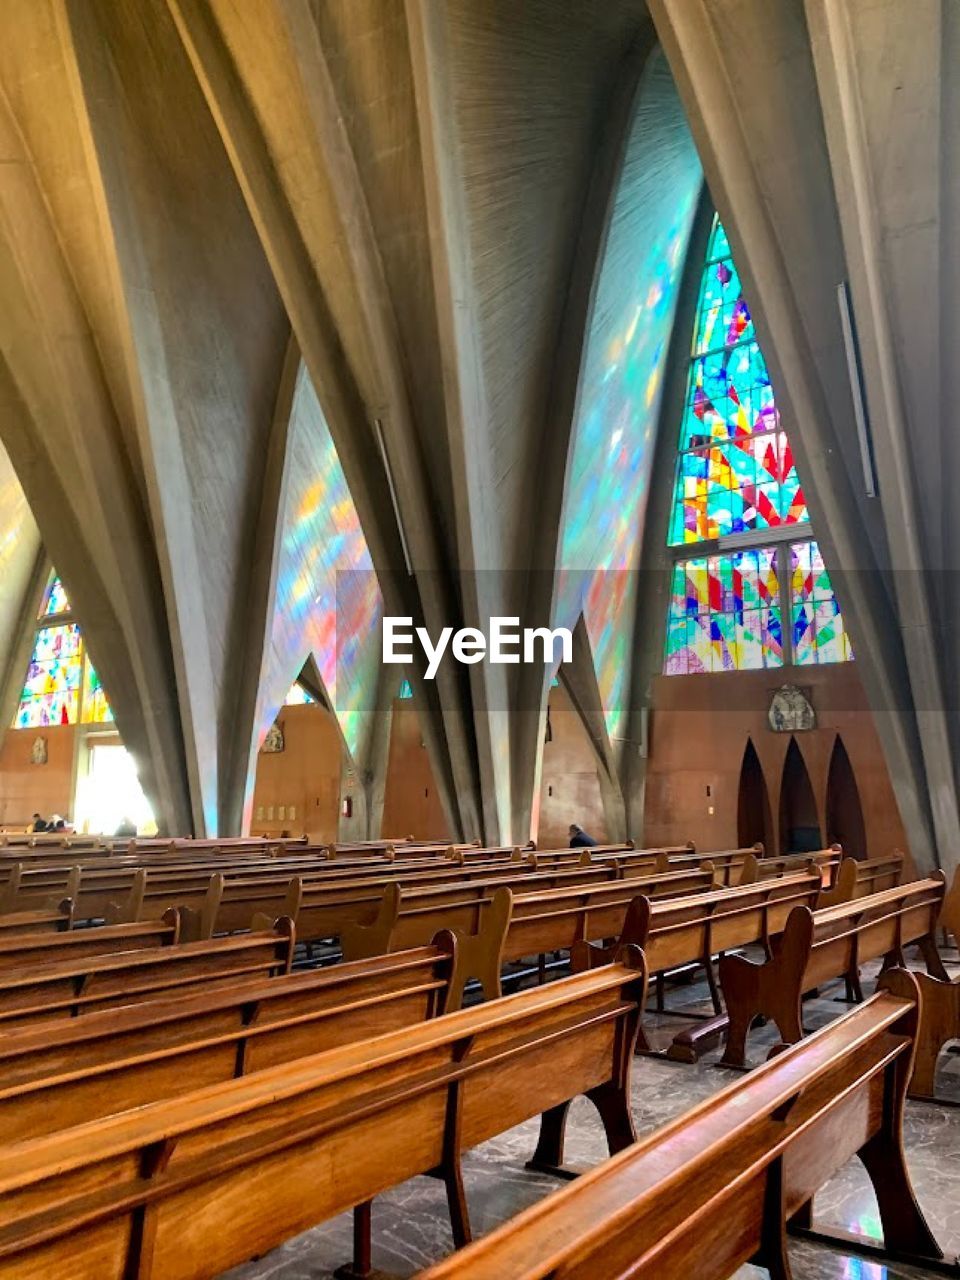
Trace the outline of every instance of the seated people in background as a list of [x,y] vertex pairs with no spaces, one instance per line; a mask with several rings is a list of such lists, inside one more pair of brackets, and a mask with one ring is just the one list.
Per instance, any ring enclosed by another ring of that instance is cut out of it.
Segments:
[[587,833],[577,824],[571,824],[569,828],[569,839],[571,848],[588,847],[596,847],[597,841]]
[[35,812],[33,816],[32,822],[28,830],[34,833],[47,831],[49,829],[48,824],[39,813]]
[[66,824],[64,819],[60,814],[52,814],[47,826],[47,831],[61,831],[65,830]]
[[118,837],[135,837],[137,834],[137,828],[130,818],[125,816],[117,828],[114,834]]

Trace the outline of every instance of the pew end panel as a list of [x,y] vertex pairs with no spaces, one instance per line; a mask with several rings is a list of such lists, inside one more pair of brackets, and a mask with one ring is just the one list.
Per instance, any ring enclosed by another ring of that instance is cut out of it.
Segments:
[[[908,976],[917,985],[920,995],[919,1020],[915,1058],[909,1086],[909,1097],[918,1101],[937,1102],[941,1105],[954,1107],[960,1105],[953,1099],[936,1096],[936,1079],[938,1063],[943,1049],[952,1041],[960,1039],[960,978],[943,980],[925,973],[912,973]],[[881,975],[877,990],[885,990],[902,997],[907,986],[902,969],[894,968]]]
[[461,1009],[466,985],[471,978],[479,980],[485,1000],[497,999],[502,996],[501,972],[503,965],[505,944],[513,909],[513,894],[505,886],[495,890],[486,909],[481,912],[478,930],[470,935],[457,930],[441,930],[434,936],[433,945],[451,948],[453,956],[453,967],[444,1012],[453,1012]]

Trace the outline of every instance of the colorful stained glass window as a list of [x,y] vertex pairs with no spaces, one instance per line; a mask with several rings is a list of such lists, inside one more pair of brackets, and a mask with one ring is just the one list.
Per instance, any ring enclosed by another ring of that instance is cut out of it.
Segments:
[[85,665],[83,698],[81,719],[85,723],[109,723],[114,721],[113,713],[93,664],[87,655]]
[[44,618],[70,611],[70,604],[61,580],[56,574],[52,574],[46,587],[38,618]]
[[85,650],[80,628],[76,623],[51,621],[70,614],[70,603],[59,577],[52,573],[45,589],[39,612],[34,647],[14,722],[14,728],[29,728],[64,724],[113,722],[113,714],[97,673]]
[[413,697],[412,685],[408,679],[402,680],[399,688],[398,697],[401,699],[409,699]]
[[799,665],[822,664],[851,660],[854,655],[818,544],[814,540],[791,545],[789,549],[792,611],[791,619],[794,662]]
[[[768,373],[723,226],[715,219],[702,279],[679,448],[679,460],[668,541],[686,557],[674,565],[664,670],[668,674],[686,674],[845,661],[854,656],[817,542],[809,540],[763,546],[773,527],[806,525],[809,515],[790,445],[781,425]],[[738,550],[695,556],[695,545],[736,535]]]
[[14,726],[21,728],[77,723],[82,665],[82,647],[79,628],[75,623],[43,628],[38,631]]
[[789,444],[781,428],[767,367],[755,335],[751,316],[722,225],[716,221],[703,274],[680,442],[680,456],[669,540],[670,545],[684,545],[808,520],[807,508]]
[[681,561],[674,566],[665,669],[667,674],[688,674],[782,666],[781,614],[775,549],[760,548]]
[[294,682],[286,697],[284,705],[304,705],[313,704],[315,700],[299,682]]

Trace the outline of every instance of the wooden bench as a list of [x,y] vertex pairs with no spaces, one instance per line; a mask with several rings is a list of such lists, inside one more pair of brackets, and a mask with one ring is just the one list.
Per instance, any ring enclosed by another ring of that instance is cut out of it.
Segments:
[[[320,881],[304,880],[296,919],[298,935],[303,941],[339,937],[342,945],[345,927],[376,925],[378,938],[384,931],[383,912],[388,893],[401,892],[404,900],[437,908],[451,908],[451,914],[445,919],[435,913],[427,932],[418,928],[415,942],[397,940],[394,948],[425,944],[440,927],[460,928],[462,919],[472,919],[476,912],[474,904],[488,901],[497,888],[507,889],[519,896],[548,890],[618,883],[617,870],[612,866],[582,866],[562,867],[558,870],[520,869],[514,864],[507,863],[498,871],[485,868],[478,874],[460,875],[460,869],[451,864],[448,876],[439,880],[416,878],[372,880],[329,884]],[[376,954],[377,943],[361,952],[350,951],[352,957]],[[219,927],[224,927],[225,917],[221,911]]]
[[[936,1090],[936,1074],[939,1057],[945,1045],[960,1038],[960,979],[915,972],[921,995],[920,1020],[914,1069],[909,1091],[911,1097],[927,1101],[934,1100],[949,1106],[957,1105],[952,1098],[938,1097]],[[939,922],[947,936],[960,939],[960,868],[955,873],[950,889],[944,899]],[[896,980],[896,970],[881,976],[879,987],[891,987]]]
[[845,978],[855,999],[862,999],[858,967],[869,960],[882,958],[886,966],[903,963],[903,947],[918,944],[930,972],[943,979],[947,977],[935,943],[935,930],[944,895],[943,874],[816,911],[801,905],[792,910],[780,936],[773,941],[771,956],[761,963],[741,956],[724,956],[720,962],[720,979],[729,1019],[729,1026],[723,1064],[743,1067],[748,1033],[755,1018],[763,1015],[775,1023],[783,1043],[794,1043],[803,1037],[801,1005],[804,993],[832,979]]
[[[701,967],[707,981],[716,1017],[676,1036],[666,1055],[676,1061],[695,1062],[704,1050],[717,1042],[727,1026],[713,965],[714,958],[728,951],[758,943],[769,953],[771,937],[782,931],[794,907],[815,908],[821,885],[819,874],[808,872],[785,876],[756,884],[722,888],[680,899],[655,901],[640,895],[631,900],[618,940],[603,947],[583,940],[571,949],[571,964],[576,972],[610,963],[622,945],[636,945],[644,951],[650,974],[664,974],[691,966]],[[639,1041],[644,1049],[650,1048],[641,1028]]]
[[654,900],[699,893],[712,886],[712,872],[709,868],[635,879],[534,890],[528,880],[521,885],[522,892],[511,892],[507,886],[462,886],[460,891],[432,889],[409,890],[390,885],[384,893],[380,912],[372,924],[346,925],[340,937],[344,956],[355,959],[422,945],[443,928],[456,932],[460,945],[454,987],[460,990],[469,977],[478,980],[488,1000],[502,996],[501,971],[505,962],[570,949],[581,939],[616,937],[632,901],[641,890]]
[[60,933],[71,930],[73,923],[73,903],[71,899],[64,899],[56,908],[14,912],[0,915],[0,944],[5,939],[18,935],[41,933]]
[[[629,1102],[632,1048],[646,989],[642,956],[628,949],[616,965],[277,1067],[0,1150],[0,1192],[5,1210],[0,1231],[0,1275],[13,1278],[50,1274],[199,1280],[219,1273],[350,1207],[359,1206],[357,1240],[362,1246],[372,1197],[418,1174],[434,1173],[445,1182],[457,1244],[466,1243],[471,1233],[461,1171],[461,1153],[542,1112],[544,1116],[535,1162],[553,1167],[562,1159],[563,1122],[571,1099],[584,1093],[598,1109],[612,1154],[636,1140]],[[370,1263],[361,1246],[354,1271],[365,1274]]]
[[73,1016],[164,995],[170,998],[203,985],[206,989],[255,977],[290,972],[295,936],[293,921],[280,919],[276,928],[208,941],[82,957],[72,960],[34,965],[33,969],[0,973],[0,1030],[42,1019]]
[[753,883],[766,879],[805,870],[813,866],[819,870],[825,890],[835,884],[837,873],[842,861],[842,850],[838,844],[825,849],[803,854],[793,854],[777,857],[749,854],[745,857],[740,883]]
[[904,871],[904,860],[902,854],[896,853],[889,856],[863,860],[852,858],[843,858],[836,872],[833,885],[825,888],[818,905],[824,907],[866,896],[901,884]]
[[902,999],[885,992],[642,1140],[443,1262],[420,1273],[420,1280],[662,1280],[677,1277],[726,1280],[748,1261],[768,1269],[773,1280],[787,1280],[791,1273],[787,1252],[787,1225],[810,1222],[814,1193],[854,1155],[859,1156],[876,1193],[884,1241],[882,1256],[910,1260],[925,1268],[945,1260],[917,1202],[906,1165],[901,1131],[904,1097],[917,1019],[917,992],[909,975],[903,975]]
[[163,920],[98,926],[63,932],[26,932],[9,936],[0,928],[0,975],[30,969],[35,965],[71,963],[75,959],[173,945],[179,941],[180,927],[179,913],[172,909]]
[[0,1038],[0,1138],[4,1144],[41,1135],[226,1080],[422,1022],[447,1010],[456,941],[447,933],[434,946],[311,972],[240,983],[171,1000],[162,998],[5,1032]]

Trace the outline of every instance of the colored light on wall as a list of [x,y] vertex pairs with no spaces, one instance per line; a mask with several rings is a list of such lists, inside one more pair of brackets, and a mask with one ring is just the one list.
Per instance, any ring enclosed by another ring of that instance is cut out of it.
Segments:
[[677,294],[703,174],[664,55],[657,49],[644,72],[599,276],[583,366],[562,530],[557,624],[572,627],[582,611],[586,623],[607,728],[612,741],[620,738],[626,709],[635,609],[636,582],[666,358],[674,322]]

